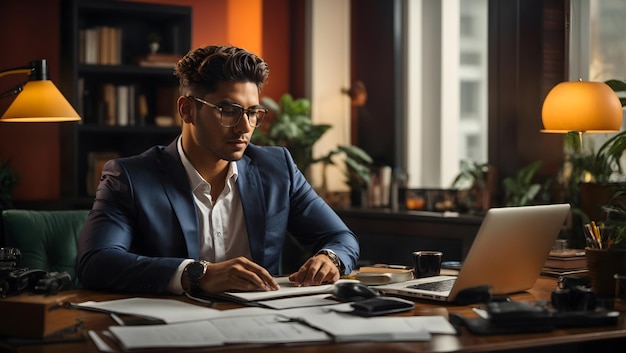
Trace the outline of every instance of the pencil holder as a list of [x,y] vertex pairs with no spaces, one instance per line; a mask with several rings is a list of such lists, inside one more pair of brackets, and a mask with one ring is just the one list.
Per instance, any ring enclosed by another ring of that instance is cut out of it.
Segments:
[[592,289],[597,296],[601,298],[615,298],[615,279],[614,275],[626,275],[626,250],[622,249],[605,249],[585,248],[589,277]]

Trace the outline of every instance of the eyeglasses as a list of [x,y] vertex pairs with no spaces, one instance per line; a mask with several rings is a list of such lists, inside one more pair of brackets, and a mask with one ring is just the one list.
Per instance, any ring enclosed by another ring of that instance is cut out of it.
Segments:
[[218,105],[210,103],[204,100],[194,96],[187,96],[187,97],[217,110],[220,111],[220,124],[225,127],[233,127],[239,124],[244,112],[245,112],[248,118],[248,123],[253,127],[257,127],[261,126],[268,112],[267,108],[261,107],[256,107],[245,109],[240,104],[231,103]]

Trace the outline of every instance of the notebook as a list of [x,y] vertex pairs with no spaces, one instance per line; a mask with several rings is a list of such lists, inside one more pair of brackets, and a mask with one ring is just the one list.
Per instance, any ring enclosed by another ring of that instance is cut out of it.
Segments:
[[505,295],[530,289],[535,283],[540,274],[549,253],[562,227],[570,209],[570,204],[545,205],[495,208],[488,210],[463,264],[457,276],[437,276],[412,280],[400,283],[387,284],[375,287],[387,294],[394,294],[408,297],[429,299],[443,301],[453,301],[460,290],[483,285],[491,285],[492,295]]

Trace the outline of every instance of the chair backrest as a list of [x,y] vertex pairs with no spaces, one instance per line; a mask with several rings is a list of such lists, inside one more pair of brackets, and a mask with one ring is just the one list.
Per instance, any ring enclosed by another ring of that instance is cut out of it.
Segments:
[[2,211],[2,221],[6,246],[20,249],[22,254],[20,266],[32,269],[39,269],[51,272],[68,272],[71,276],[75,286],[79,286],[76,276],[76,263],[78,238],[89,211],[85,210],[75,210],[43,211],[10,209]]

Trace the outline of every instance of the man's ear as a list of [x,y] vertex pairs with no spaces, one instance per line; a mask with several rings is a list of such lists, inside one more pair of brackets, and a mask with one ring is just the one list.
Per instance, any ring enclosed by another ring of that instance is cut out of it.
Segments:
[[181,118],[184,123],[189,123],[192,121],[193,103],[189,98],[182,96],[180,96],[177,102],[178,112]]

